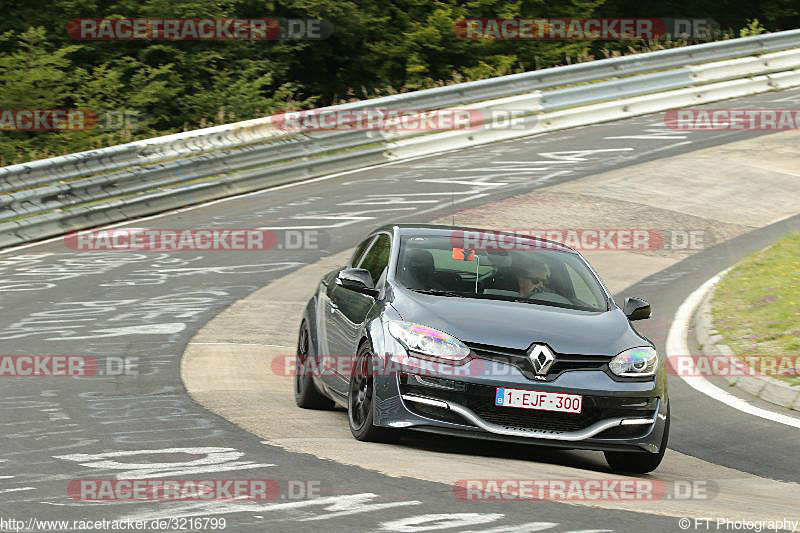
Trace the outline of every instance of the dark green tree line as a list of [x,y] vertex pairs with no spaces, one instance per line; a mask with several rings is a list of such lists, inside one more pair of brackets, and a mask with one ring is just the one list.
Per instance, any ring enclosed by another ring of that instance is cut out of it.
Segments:
[[[14,3],[0,1],[5,18],[0,19],[0,109],[80,108],[139,113],[137,125],[121,129],[74,132],[0,132],[0,165],[100,147],[151,136],[268,115],[279,109],[309,107],[530,70],[663,46],[658,43],[595,41],[541,41],[461,40],[453,32],[453,22],[464,17],[706,17],[714,19],[734,36],[755,18],[770,32],[800,26],[800,8],[795,0],[669,0],[654,2],[635,0],[571,0],[565,3],[546,0],[283,0],[32,0]],[[322,41],[75,41],[65,31],[69,20],[83,18],[253,17],[322,18],[333,24],[334,35]]]

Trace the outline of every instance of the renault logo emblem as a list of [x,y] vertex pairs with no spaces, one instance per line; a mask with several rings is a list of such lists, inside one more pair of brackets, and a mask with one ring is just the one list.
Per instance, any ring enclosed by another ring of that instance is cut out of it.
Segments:
[[551,350],[546,346],[537,344],[532,347],[528,354],[528,356],[533,366],[535,372],[539,375],[546,375],[555,361],[555,357]]

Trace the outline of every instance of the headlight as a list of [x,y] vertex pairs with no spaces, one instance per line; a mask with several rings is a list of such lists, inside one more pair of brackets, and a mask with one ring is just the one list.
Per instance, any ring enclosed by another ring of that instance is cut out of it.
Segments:
[[455,337],[441,331],[419,324],[403,321],[391,320],[388,324],[389,332],[409,351],[453,361],[460,361],[470,354],[470,349]]
[[655,374],[658,362],[658,357],[656,351],[650,347],[638,347],[624,351],[613,358],[609,364],[610,371],[619,376],[630,377],[643,377],[650,376]]

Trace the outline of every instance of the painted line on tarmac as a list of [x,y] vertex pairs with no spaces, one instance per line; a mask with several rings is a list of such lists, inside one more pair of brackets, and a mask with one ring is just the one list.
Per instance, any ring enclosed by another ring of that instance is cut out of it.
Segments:
[[290,346],[274,344],[252,343],[225,342],[192,342],[189,344],[200,345],[222,345],[245,346],[254,346],[269,347],[286,348],[295,349],[295,346]]
[[[667,357],[686,355],[690,353],[687,340],[689,327],[694,314],[705,297],[730,269],[726,269],[708,280],[688,296],[677,310],[671,324],[666,343]],[[747,401],[732,394],[709,382],[704,376],[680,376],[692,388],[714,399],[742,412],[792,427],[800,429],[800,419],[795,418],[752,405]]]

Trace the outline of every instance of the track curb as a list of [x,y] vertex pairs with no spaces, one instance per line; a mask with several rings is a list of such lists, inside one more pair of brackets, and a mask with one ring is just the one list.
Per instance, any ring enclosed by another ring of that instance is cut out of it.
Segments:
[[[800,389],[791,386],[779,380],[765,376],[725,376],[725,380],[731,385],[772,404],[796,411],[800,411]],[[735,353],[728,345],[723,343],[723,337],[714,327],[711,309],[711,303],[717,286],[730,269],[722,273],[705,295],[693,318],[693,323],[696,339],[700,346],[701,352],[705,355],[733,357]]]

